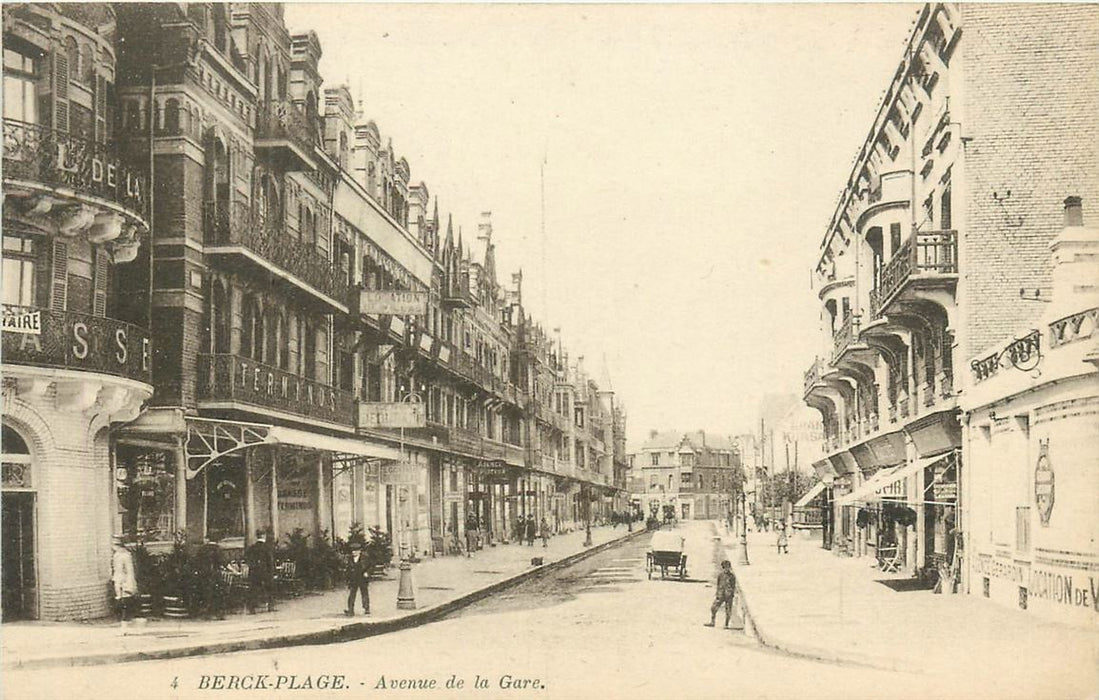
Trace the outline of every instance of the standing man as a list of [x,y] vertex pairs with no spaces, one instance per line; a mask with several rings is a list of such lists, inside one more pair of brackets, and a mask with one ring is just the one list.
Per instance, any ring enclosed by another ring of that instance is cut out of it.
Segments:
[[524,515],[519,515],[515,521],[514,534],[515,539],[518,544],[522,545],[525,536],[526,522]]
[[723,605],[725,609],[725,628],[729,629],[733,601],[735,593],[735,577],[731,569],[731,564],[729,560],[725,560],[720,563],[722,569],[717,578],[715,600],[711,607],[711,621],[704,626],[714,627],[718,609]]
[[536,534],[537,526],[534,516],[532,515],[526,519],[526,538],[528,547],[533,545]]
[[112,580],[115,598],[121,624],[125,626],[128,620],[128,615],[133,599],[137,592],[137,586],[133,558],[131,553],[124,543],[121,535],[114,535],[112,541]]
[[254,615],[256,608],[256,599],[261,596],[268,612],[274,612],[273,588],[274,560],[273,549],[266,544],[266,534],[262,529],[256,532],[256,541],[246,549],[245,556],[248,566],[249,594],[248,612]]
[[550,526],[546,518],[542,517],[540,524],[540,533],[543,545],[544,548],[548,547],[548,541],[550,534]]
[[362,545],[357,542],[351,544],[351,551],[348,566],[348,598],[345,612],[346,616],[353,616],[356,595],[358,591],[364,615],[370,615],[370,605],[368,585],[369,583],[370,565],[362,551]]

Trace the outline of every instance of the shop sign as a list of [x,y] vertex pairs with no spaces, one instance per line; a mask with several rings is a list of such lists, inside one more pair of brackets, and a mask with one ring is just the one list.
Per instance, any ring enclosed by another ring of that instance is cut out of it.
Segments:
[[475,470],[478,478],[481,482],[502,483],[506,483],[510,481],[507,465],[499,461],[496,461],[480,466]]
[[1087,607],[1099,612],[1099,577],[1079,575],[1064,574],[1040,569],[1032,569],[1029,576],[1028,596],[1053,602],[1072,607]]
[[426,427],[426,416],[425,405],[421,403],[359,402],[358,407],[358,428],[421,428]]
[[403,463],[384,463],[379,465],[379,479],[380,483],[390,485],[408,485],[418,483],[418,470],[415,464]]
[[1025,567],[1010,561],[1005,561],[985,555],[978,555],[975,567],[979,575],[1006,580],[1024,586],[1027,582],[1029,571],[1029,564]]
[[36,335],[41,334],[41,311],[28,309],[24,307],[5,305],[3,306],[2,323],[2,331],[9,332]]
[[902,478],[893,481],[876,490],[876,493],[884,497],[889,498],[904,499],[907,495],[907,478]]
[[358,310],[360,314],[380,314],[398,316],[421,316],[426,315],[428,300],[428,292],[396,290],[359,290]]
[[1049,440],[1040,441],[1040,451],[1035,470],[1035,499],[1042,526],[1048,526],[1054,505],[1055,489],[1055,475],[1048,454]]
[[939,501],[955,501],[957,498],[958,488],[956,483],[937,483],[933,485],[933,492],[934,500]]

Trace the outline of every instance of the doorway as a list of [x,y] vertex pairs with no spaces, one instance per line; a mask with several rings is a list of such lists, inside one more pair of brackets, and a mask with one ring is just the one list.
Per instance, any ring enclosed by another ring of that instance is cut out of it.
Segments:
[[37,584],[35,554],[35,494],[31,492],[5,492],[2,496],[2,535],[3,539],[1,571],[2,575],[2,618],[4,622],[15,620],[35,619],[37,615]]

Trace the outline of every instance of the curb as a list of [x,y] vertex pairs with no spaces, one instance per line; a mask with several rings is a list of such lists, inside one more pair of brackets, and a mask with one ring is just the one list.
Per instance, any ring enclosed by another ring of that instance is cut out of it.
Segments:
[[[736,588],[737,609],[744,622],[746,634],[753,638],[762,646],[796,657],[842,665],[854,665],[879,670],[913,672],[911,665],[892,657],[884,657],[850,651],[838,650],[784,639],[761,627],[758,621],[751,611],[747,595],[739,577],[737,577]],[[735,552],[737,544],[725,548],[727,552]]]
[[632,540],[648,530],[642,529],[571,554],[561,559],[519,573],[452,599],[398,618],[375,622],[352,622],[321,630],[301,633],[251,638],[146,651],[128,651],[72,656],[42,657],[11,661],[5,660],[2,667],[4,671],[30,670],[54,667],[72,667],[156,660],[297,646],[340,643],[403,630],[433,622],[499,591],[580,561],[606,549]]

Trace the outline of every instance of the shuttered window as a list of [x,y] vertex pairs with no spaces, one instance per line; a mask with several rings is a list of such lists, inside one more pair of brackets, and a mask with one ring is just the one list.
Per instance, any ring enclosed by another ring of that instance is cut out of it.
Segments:
[[69,75],[70,69],[68,57],[64,52],[55,52],[53,56],[53,83],[54,109],[54,129],[65,132],[69,131]]
[[105,317],[107,313],[107,307],[109,272],[109,257],[107,251],[101,247],[97,247],[95,253],[93,304],[93,315],[99,317]]
[[52,249],[51,272],[52,279],[50,309],[61,312],[66,311],[67,303],[68,277],[68,243],[56,238],[52,242]]

